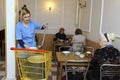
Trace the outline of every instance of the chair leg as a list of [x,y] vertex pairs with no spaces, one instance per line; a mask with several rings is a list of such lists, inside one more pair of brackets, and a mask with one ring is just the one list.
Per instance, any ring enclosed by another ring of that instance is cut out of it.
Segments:
[[100,67],[100,80],[102,80],[102,67]]
[[90,64],[88,61],[88,65],[84,75],[84,80],[86,80],[86,77]]

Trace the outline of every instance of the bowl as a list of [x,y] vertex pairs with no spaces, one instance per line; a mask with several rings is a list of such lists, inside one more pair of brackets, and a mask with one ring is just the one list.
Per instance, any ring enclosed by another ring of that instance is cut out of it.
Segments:
[[68,51],[63,51],[62,53],[66,55],[70,54],[72,52]]
[[84,58],[86,56],[84,54],[80,54],[79,56],[80,58]]
[[92,56],[92,52],[88,51],[87,50],[86,54],[89,58],[90,57]]

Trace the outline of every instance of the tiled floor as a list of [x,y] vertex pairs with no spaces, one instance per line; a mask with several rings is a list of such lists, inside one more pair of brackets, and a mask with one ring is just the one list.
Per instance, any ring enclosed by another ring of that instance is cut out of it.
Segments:
[[[52,66],[50,74],[49,72],[48,80],[56,80],[57,69],[57,65],[54,63],[52,63]],[[4,59],[0,59],[0,80],[4,80],[5,70],[5,63]]]
[[56,77],[57,73],[57,64],[53,63],[52,62],[52,66],[51,71],[49,75],[48,80],[56,80],[57,76]]

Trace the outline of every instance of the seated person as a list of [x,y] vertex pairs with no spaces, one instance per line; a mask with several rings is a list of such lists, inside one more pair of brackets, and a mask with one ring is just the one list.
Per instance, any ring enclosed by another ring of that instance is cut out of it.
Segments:
[[[82,46],[86,44],[86,40],[85,36],[82,35],[82,30],[78,28],[75,30],[75,34],[72,39],[72,43],[73,51],[82,51],[80,50],[84,47]],[[82,44],[81,45],[81,43],[82,43]]]
[[[64,42],[68,42],[68,39],[65,33],[65,29],[64,28],[60,28],[58,33],[56,33],[53,40],[56,41]],[[61,48],[60,51],[68,50],[68,48]],[[57,51],[59,51],[59,47],[61,46],[56,46]]]
[[101,34],[100,40],[99,43],[101,47],[101,48],[96,50],[94,54],[94,58],[96,59],[99,64],[108,63],[119,63],[119,60],[120,54],[119,50],[115,48],[112,44],[112,42],[116,39],[110,36],[113,34],[103,33],[105,34]]
[[[94,56],[91,62],[92,66],[92,68],[94,72],[90,73],[90,77],[92,75],[95,80],[99,80],[100,78],[99,74],[100,72],[100,66],[105,63],[108,64],[119,64],[120,62],[119,63],[120,55],[120,51],[113,46],[112,43],[115,39],[115,35],[114,37],[112,33],[111,34],[105,33],[103,34],[102,32],[100,35],[100,39],[99,44],[101,47],[101,48],[96,50],[94,54]],[[90,78],[87,80],[92,80],[94,79],[90,79]],[[119,80],[117,79],[111,79],[114,80]],[[107,79],[104,80],[108,80],[108,76]]]
[[68,41],[68,39],[65,33],[64,34],[65,30],[64,28],[60,28],[58,33],[56,33],[54,37],[54,41]]

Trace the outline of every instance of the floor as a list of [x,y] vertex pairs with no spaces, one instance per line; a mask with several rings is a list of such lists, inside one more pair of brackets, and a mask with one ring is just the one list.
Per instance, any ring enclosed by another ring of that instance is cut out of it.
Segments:
[[53,63],[52,62],[52,66],[51,71],[49,75],[48,80],[56,80],[57,76],[56,77],[57,73],[57,64]]

